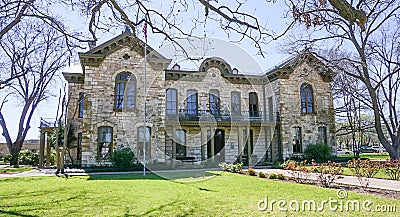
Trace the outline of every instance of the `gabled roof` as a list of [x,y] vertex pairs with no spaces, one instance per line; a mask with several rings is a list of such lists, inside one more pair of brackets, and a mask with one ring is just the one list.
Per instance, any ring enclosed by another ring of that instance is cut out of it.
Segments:
[[300,65],[305,62],[311,63],[311,66],[317,70],[325,82],[331,82],[334,76],[332,71],[327,66],[308,50],[305,50],[305,51],[298,55],[292,57],[287,60],[276,66],[272,69],[266,72],[264,75],[268,77],[270,81],[279,78],[288,78],[290,74],[294,71],[294,69]]
[[87,66],[99,66],[104,59],[109,55],[119,50],[126,46],[128,46],[137,53],[143,57],[144,57],[145,46],[146,46],[147,60],[154,70],[162,70],[166,68],[170,64],[171,60],[166,58],[156,51],[151,47],[147,45],[133,34],[129,31],[126,31],[121,34],[88,51],[83,53],[79,53],[79,57],[81,62],[82,67]]

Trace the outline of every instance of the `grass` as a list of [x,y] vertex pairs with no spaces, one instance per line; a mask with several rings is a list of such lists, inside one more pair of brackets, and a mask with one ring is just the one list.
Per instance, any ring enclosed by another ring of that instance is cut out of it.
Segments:
[[0,168],[0,173],[18,173],[32,170],[35,168],[27,167],[23,167],[17,168],[11,167],[8,167],[4,168]]
[[[293,183],[270,180],[223,172],[225,173],[204,173],[203,177],[198,174],[191,178],[199,181],[195,182],[182,182],[184,175],[177,175],[178,179],[167,180],[153,174],[144,177],[140,174],[118,175],[105,175],[63,178],[51,177],[9,178],[0,180],[0,215],[39,216],[171,216],[262,216],[266,215],[277,216],[371,216],[371,213],[365,211],[331,212],[327,203],[323,212],[296,212],[290,211],[286,212],[278,211],[276,203],[273,211],[260,211],[257,207],[257,203],[267,197],[269,201],[282,199],[287,201],[294,200],[314,200],[319,204],[324,200],[337,199],[337,190]],[[395,205],[400,211],[400,201],[368,195],[348,192],[348,197],[342,200],[372,201],[372,210],[378,205]],[[373,213],[373,216],[395,216],[397,213]]]
[[[390,157],[388,153],[363,153],[365,154],[360,154],[360,158],[369,158],[371,160],[386,160],[390,159]],[[339,155],[338,159],[339,158],[347,158],[351,159],[355,157],[354,156],[353,154],[342,154],[344,155]]]

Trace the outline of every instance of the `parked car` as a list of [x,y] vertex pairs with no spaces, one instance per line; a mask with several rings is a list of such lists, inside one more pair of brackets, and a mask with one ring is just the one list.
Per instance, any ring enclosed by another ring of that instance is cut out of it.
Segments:
[[361,146],[360,148],[360,152],[363,153],[375,153],[375,151],[372,147],[366,146]]
[[372,150],[373,148],[376,153],[381,153],[386,152],[386,149],[384,147],[380,146],[372,146]]
[[336,151],[337,155],[342,154],[353,154],[353,151],[351,151],[347,149],[342,149],[338,148]]

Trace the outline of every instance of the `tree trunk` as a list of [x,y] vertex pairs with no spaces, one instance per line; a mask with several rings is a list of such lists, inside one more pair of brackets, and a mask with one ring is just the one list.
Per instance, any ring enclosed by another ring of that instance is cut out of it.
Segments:
[[11,153],[10,166],[19,167],[18,156],[19,156],[19,152],[13,152]]
[[19,153],[21,149],[23,144],[23,140],[17,138],[17,140],[13,143],[12,143],[10,148],[9,150],[11,155],[10,166],[18,167],[19,165],[18,159]]

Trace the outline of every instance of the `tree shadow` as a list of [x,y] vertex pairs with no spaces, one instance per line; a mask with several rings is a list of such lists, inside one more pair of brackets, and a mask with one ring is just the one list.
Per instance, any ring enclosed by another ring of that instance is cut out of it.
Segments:
[[10,216],[14,216],[29,217],[36,217],[36,215],[31,215],[23,214],[18,212],[10,211],[0,210],[0,215],[4,214],[5,215]]
[[177,182],[189,182],[204,181],[219,175],[217,171],[193,170],[185,171],[175,171],[172,170],[168,171],[146,172],[145,176],[141,173],[127,173],[119,174],[121,173],[105,174],[95,174],[93,175],[89,174],[89,178],[87,180],[91,181],[96,180],[169,180]]

